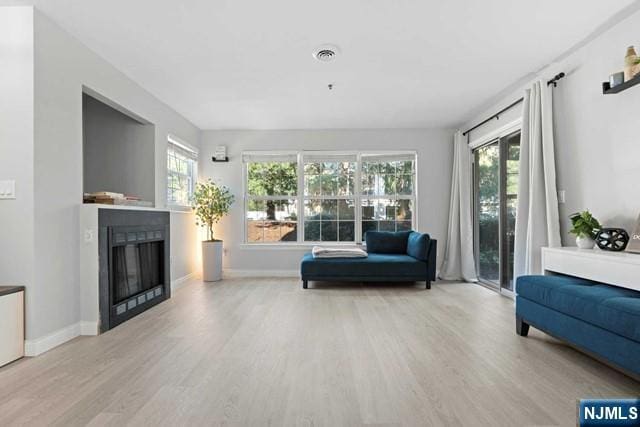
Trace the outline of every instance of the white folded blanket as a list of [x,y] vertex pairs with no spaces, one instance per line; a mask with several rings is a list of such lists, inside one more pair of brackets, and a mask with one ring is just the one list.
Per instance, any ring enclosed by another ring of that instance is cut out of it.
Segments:
[[348,248],[328,248],[326,247],[314,246],[312,250],[312,254],[314,258],[365,258],[368,256],[366,251],[362,250],[364,249],[350,247]]

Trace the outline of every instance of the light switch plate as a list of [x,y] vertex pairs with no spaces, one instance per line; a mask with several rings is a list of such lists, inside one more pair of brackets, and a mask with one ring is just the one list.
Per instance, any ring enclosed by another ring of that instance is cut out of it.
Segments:
[[14,199],[16,198],[15,193],[15,180],[3,180],[1,181],[0,182],[0,199]]
[[558,193],[558,203],[562,204],[566,202],[566,191],[564,190],[559,190]]

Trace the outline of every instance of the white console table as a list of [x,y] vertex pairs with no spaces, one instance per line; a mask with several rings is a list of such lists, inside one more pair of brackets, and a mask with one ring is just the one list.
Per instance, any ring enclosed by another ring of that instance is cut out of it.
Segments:
[[564,247],[560,248],[542,248],[542,267],[545,275],[557,273],[569,275],[640,291],[640,254],[604,251],[599,249],[581,249],[574,247]]
[[24,356],[24,296],[25,288],[22,286],[0,286],[0,367]]

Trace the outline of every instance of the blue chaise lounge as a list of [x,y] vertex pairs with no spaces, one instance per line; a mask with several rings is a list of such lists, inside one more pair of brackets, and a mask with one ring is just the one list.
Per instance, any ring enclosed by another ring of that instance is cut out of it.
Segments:
[[389,282],[411,282],[422,281],[426,282],[426,288],[430,289],[431,281],[435,279],[436,274],[435,267],[436,263],[437,241],[428,235],[413,231],[397,232],[376,232],[370,231],[365,234],[368,258],[314,258],[311,253],[304,255],[301,264],[301,276],[304,288],[308,288],[308,281]]
[[640,377],[640,292],[569,276],[558,275],[548,276],[523,276],[518,278],[516,284],[516,330],[519,335],[526,336],[530,325],[562,340],[566,341],[579,349],[620,369],[636,377]]

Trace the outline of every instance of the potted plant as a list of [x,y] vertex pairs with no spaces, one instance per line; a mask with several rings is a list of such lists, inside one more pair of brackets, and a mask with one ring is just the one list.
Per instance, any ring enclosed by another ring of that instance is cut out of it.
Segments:
[[632,78],[635,77],[640,74],[640,58],[639,58],[634,61],[634,64],[631,71],[632,75]]
[[579,248],[584,249],[592,249],[595,244],[595,238],[597,233],[601,226],[598,220],[587,210],[582,212],[571,215],[570,218],[572,225],[570,233],[576,235],[576,243]]
[[223,186],[219,186],[209,179],[208,181],[196,184],[193,196],[193,207],[196,217],[196,224],[206,228],[207,234],[207,240],[202,241],[203,281],[217,281],[222,279],[222,267],[223,245],[222,240],[214,239],[213,227],[220,219],[228,213],[235,199],[227,187]]

